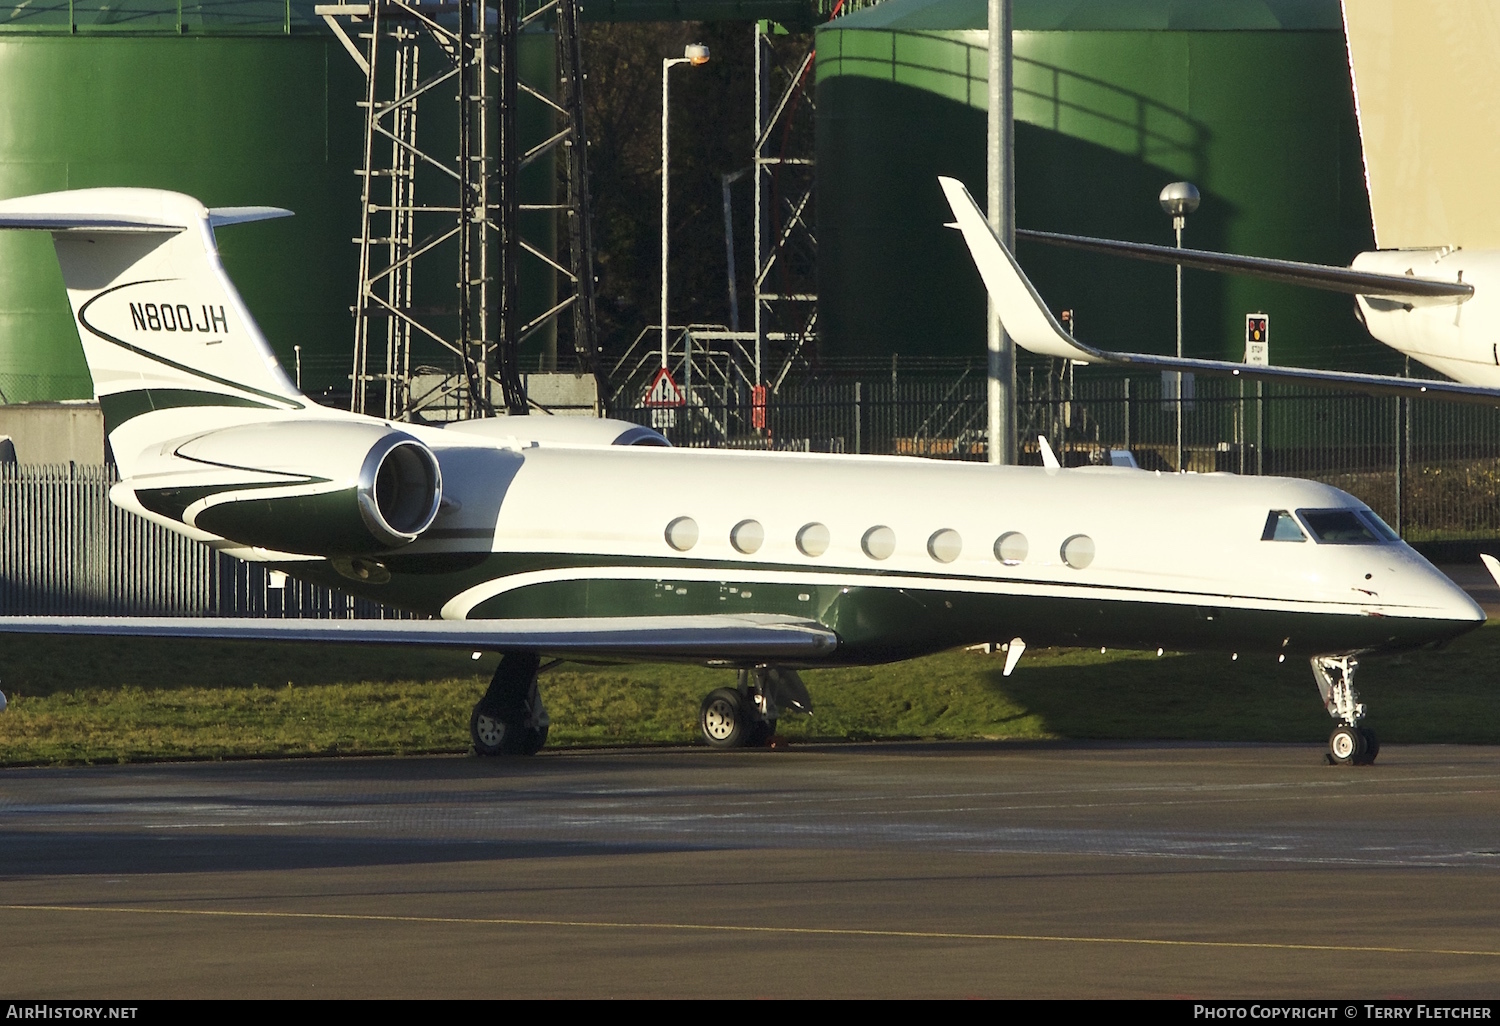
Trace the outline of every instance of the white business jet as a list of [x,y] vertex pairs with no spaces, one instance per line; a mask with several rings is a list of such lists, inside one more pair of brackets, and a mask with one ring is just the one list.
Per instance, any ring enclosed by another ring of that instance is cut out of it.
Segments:
[[[766,739],[781,713],[812,708],[797,668],[897,661],[962,645],[1008,640],[1007,674],[1029,644],[1210,650],[1269,659],[1308,658],[1335,726],[1329,757],[1345,763],[1371,760],[1377,747],[1352,683],[1358,656],[1442,643],[1482,624],[1482,610],[1351,495],[1314,481],[1223,475],[1164,475],[1128,469],[992,466],[915,458],[675,449],[653,431],[617,421],[509,416],[436,427],[384,421],[316,405],[290,382],[220,264],[215,232],[228,225],[288,213],[269,208],[208,209],[191,197],[151,189],[90,189],[0,201],[0,227],[50,232],[121,477],[111,500],[145,519],[232,555],[432,617],[413,621],[294,621],[193,618],[0,617],[0,633],[87,634],[443,646],[502,653],[494,679],[470,716],[477,753],[535,753],[549,724],[535,681],[542,659],[676,660],[739,669],[738,685],[712,691],[699,710],[704,739],[723,748]],[[960,205],[957,214],[1010,330],[1029,345],[1056,328],[987,228]],[[1204,701],[1235,700],[1208,685]]]

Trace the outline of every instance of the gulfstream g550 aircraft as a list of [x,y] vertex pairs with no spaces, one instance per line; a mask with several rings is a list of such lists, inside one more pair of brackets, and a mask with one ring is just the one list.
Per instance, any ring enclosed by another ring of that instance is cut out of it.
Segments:
[[[542,657],[681,660],[740,669],[739,685],[710,693],[700,711],[705,739],[724,748],[766,737],[782,711],[811,709],[797,668],[900,660],[964,644],[1010,639],[1006,673],[1028,645],[1087,645],[1208,650],[1310,660],[1335,727],[1331,753],[1342,763],[1374,757],[1352,681],[1357,655],[1443,642],[1481,624],[1483,611],[1353,497],[1318,482],[1223,475],[1163,475],[1119,468],[999,467],[910,458],[673,449],[652,431],[616,421],[505,417],[434,427],[395,423],[316,406],[290,383],[223,270],[215,246],[217,227],[286,212],[264,209],[209,210],[187,195],[109,188],[0,201],[0,227],[51,232],[122,480],[110,495],[119,506],[205,544],[436,619],[390,622],[0,617],[0,631],[441,645],[503,653],[495,678],[470,719],[478,753],[535,752],[549,724],[535,682]],[[1006,324],[1045,315],[1022,290]]]

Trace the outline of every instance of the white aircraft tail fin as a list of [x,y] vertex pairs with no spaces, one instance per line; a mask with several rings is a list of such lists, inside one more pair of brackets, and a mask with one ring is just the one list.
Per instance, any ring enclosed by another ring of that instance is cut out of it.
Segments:
[[955,216],[956,226],[961,232],[1006,332],[1018,346],[1039,355],[1093,362],[1101,361],[1098,352],[1079,344],[1065,332],[1047,308],[1011,254],[995,235],[965,186],[954,178],[940,177],[939,181]]
[[1346,2],[1342,6],[1377,247],[1398,248],[1460,247],[1471,250],[1500,248],[1500,192],[1493,187],[1493,170],[1500,161],[1500,135],[1491,128],[1500,120],[1500,7],[1491,0],[1391,0]]
[[287,215],[291,212],[265,207],[210,209],[186,195],[150,189],[92,189],[31,196],[0,202],[0,228],[51,231],[86,358],[109,433],[136,416],[159,409],[187,407],[239,407],[288,410],[308,405],[284,372],[220,262],[213,227]]

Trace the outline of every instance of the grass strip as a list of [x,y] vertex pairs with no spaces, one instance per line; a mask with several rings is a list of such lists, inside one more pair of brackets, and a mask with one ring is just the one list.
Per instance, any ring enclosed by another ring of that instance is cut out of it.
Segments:
[[[13,637],[0,645],[0,683],[12,702],[0,719],[0,766],[172,759],[467,751],[468,711],[483,691],[497,657],[388,648],[119,639]],[[817,711],[813,718],[785,717],[780,732],[791,740],[938,739],[1085,739],[1318,742],[1330,730],[1306,663],[1268,658],[1055,649],[1028,651],[1013,677],[1001,677],[1002,658],[959,650],[888,666],[804,671]],[[1500,625],[1474,632],[1445,649],[1365,661],[1358,683],[1373,725],[1385,742],[1500,743]],[[549,744],[554,746],[686,743],[695,740],[697,706],[707,691],[733,682],[730,672],[675,665],[584,666],[568,664],[541,679],[552,722]]]

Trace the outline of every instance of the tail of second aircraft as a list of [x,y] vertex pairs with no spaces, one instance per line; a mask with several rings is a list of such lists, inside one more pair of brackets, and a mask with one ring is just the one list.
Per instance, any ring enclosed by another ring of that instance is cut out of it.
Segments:
[[158,190],[110,188],[44,194],[0,202],[0,228],[51,231],[88,367],[110,432],[142,413],[173,407],[239,407],[285,410],[302,409],[307,403],[284,372],[220,263],[214,232],[215,226],[289,215],[289,211],[272,208],[206,208],[192,197]]

